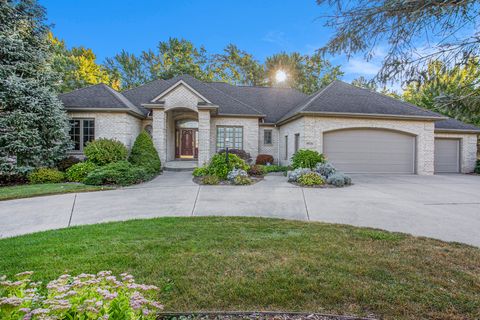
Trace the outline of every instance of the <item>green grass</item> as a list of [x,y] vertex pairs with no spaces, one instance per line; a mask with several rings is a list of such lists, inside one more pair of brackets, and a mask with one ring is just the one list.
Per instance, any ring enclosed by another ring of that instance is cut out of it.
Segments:
[[96,186],[90,186],[78,183],[52,183],[50,184],[42,184],[20,185],[16,186],[0,187],[0,200],[4,200],[33,197],[44,195],[67,193],[77,192],[96,191],[101,190],[112,189],[108,187]]
[[452,319],[478,318],[480,314],[480,250],[466,245],[451,243],[370,229],[336,225],[255,218],[196,217],[192,218],[165,218],[93,225],[46,232],[0,240],[0,272],[10,276],[20,271],[33,270],[37,280],[50,280],[65,272],[73,274],[111,270],[118,274],[125,271],[133,273],[139,283],[155,284],[163,288],[159,298],[168,311],[217,310],[263,310],[314,311],[364,315],[371,314],[388,319],[417,319],[421,318]]

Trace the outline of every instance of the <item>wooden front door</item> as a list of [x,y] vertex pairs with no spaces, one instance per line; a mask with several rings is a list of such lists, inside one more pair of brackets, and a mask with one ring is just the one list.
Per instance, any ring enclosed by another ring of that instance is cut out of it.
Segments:
[[194,156],[195,146],[195,130],[191,129],[181,129],[180,136],[180,156],[188,157],[192,157]]

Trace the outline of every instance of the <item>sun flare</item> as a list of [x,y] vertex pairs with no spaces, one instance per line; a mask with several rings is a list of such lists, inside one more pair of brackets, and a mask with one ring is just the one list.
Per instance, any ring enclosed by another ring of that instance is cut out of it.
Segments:
[[276,82],[281,83],[279,82],[284,82],[287,78],[287,74],[286,72],[282,70],[278,70],[275,75]]

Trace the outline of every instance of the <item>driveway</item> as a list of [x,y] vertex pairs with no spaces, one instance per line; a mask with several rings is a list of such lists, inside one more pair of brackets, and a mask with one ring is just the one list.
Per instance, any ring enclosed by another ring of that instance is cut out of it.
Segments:
[[460,242],[480,247],[480,176],[466,175],[446,175],[426,176],[404,175],[352,175],[355,186],[337,189],[322,189],[300,188],[287,183],[283,176],[267,176],[265,180],[251,186],[198,186],[192,182],[190,173],[167,172],[150,182],[132,187],[109,191],[59,195],[7,201],[0,202],[0,236],[4,237],[57,228],[102,222],[165,216],[202,216],[211,215],[234,216],[259,216],[346,224],[371,227]]

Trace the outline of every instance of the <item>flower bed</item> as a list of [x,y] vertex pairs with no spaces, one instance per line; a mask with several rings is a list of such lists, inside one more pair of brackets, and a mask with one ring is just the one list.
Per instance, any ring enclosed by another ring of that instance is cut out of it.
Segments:
[[151,320],[156,319],[158,311],[163,309],[162,305],[152,299],[158,294],[159,288],[151,285],[136,284],[132,275],[125,273],[121,274],[119,279],[109,271],[102,271],[96,274],[82,274],[75,276],[65,274],[43,286],[41,282],[35,282],[30,279],[32,272],[24,272],[17,274],[13,280],[7,280],[5,276],[0,277],[0,318],[5,320],[30,319],[136,319]]
[[343,187],[352,185],[352,181],[350,177],[337,170],[334,166],[327,162],[324,163],[318,162],[313,169],[307,168],[298,168],[287,173],[287,180],[291,183],[303,187],[326,188],[330,188]]

